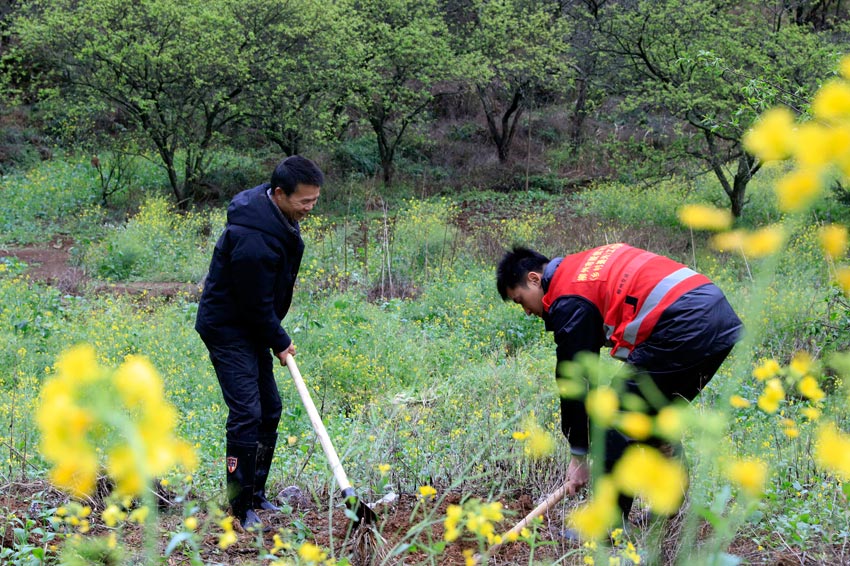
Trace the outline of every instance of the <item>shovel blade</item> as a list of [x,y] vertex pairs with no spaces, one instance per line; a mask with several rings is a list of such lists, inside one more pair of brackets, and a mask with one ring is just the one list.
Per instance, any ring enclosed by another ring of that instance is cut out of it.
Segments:
[[350,487],[342,491],[342,494],[345,499],[346,506],[354,513],[358,521],[358,527],[365,524],[368,525],[377,523],[377,517],[372,509],[358,498],[354,489]]

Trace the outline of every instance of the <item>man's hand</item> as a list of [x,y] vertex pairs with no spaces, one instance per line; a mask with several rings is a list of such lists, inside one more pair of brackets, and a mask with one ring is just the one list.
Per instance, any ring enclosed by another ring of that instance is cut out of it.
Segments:
[[567,487],[567,493],[570,495],[575,495],[579,489],[588,484],[590,477],[590,472],[586,456],[573,455],[568,466]]
[[286,366],[286,359],[287,355],[292,355],[293,357],[296,355],[296,351],[295,347],[294,342],[290,344],[288,348],[280,352],[277,352],[275,355],[279,358],[281,366]]

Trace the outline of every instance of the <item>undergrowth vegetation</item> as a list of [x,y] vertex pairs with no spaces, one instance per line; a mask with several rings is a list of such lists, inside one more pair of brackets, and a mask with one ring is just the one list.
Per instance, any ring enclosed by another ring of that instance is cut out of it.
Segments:
[[[523,492],[542,497],[563,482],[569,451],[560,433],[551,339],[540,324],[500,301],[494,287],[493,267],[505,245],[522,242],[554,256],[613,241],[626,241],[670,256],[705,273],[725,291],[750,331],[687,416],[686,448],[692,471],[686,525],[673,553],[684,562],[710,560],[736,563],[730,547],[752,542],[768,564],[773,554],[796,548],[826,560],[846,544],[850,529],[843,478],[812,463],[821,415],[846,429],[846,360],[834,355],[850,347],[850,303],[831,281],[835,266],[823,256],[819,229],[826,223],[845,220],[848,211],[826,195],[795,225],[784,255],[758,258],[714,251],[705,235],[681,226],[675,212],[684,204],[721,204],[709,179],[692,183],[676,180],[645,188],[605,184],[575,195],[532,192],[386,201],[368,211],[360,202],[357,213],[314,214],[302,224],[306,247],[293,308],[284,323],[299,348],[298,360],[348,472],[368,501],[393,493],[417,493],[439,498],[457,490],[494,502]],[[159,477],[181,504],[165,512],[183,521],[174,531],[152,533],[163,541],[156,553],[184,553],[198,558],[203,533],[214,533],[225,547],[233,530],[218,510],[226,504],[220,488],[226,409],[205,350],[193,329],[197,298],[122,297],[91,293],[68,294],[27,278],[26,265],[7,257],[0,261],[0,382],[4,481],[9,482],[47,478],[48,464],[38,450],[37,413],[42,385],[64,371],[55,361],[70,345],[91,344],[99,366],[115,369],[137,354],[149,359],[163,383],[165,400],[176,409],[176,432],[195,449],[199,466],[190,474],[177,470]],[[112,218],[99,207],[96,179],[85,161],[68,158],[5,177],[0,222],[5,243],[28,244],[62,233],[75,238],[77,261],[95,279],[201,282],[225,216],[220,206],[178,213],[161,197],[139,201],[125,220]],[[131,517],[130,506],[107,500],[89,518],[83,508],[32,506],[33,512],[9,518],[23,530],[18,543],[4,546],[4,561],[16,564],[54,563],[65,538],[81,538],[92,522],[149,524],[147,517]],[[296,392],[284,370],[278,370],[284,409],[272,478],[274,486],[297,485],[322,501],[335,487]],[[658,531],[648,530],[621,548],[582,547],[571,554],[576,563],[616,555],[626,564],[659,553]],[[744,228],[754,228],[783,218],[767,177],[762,186],[754,180]],[[288,552],[292,563],[315,564],[307,535],[290,532],[276,553]],[[773,411],[759,409],[765,394],[764,379],[782,379],[786,388]],[[827,395],[815,402],[810,392],[794,390],[803,375],[814,375]],[[146,553],[151,549],[125,547],[113,530],[103,552]],[[700,520],[710,525],[710,540],[688,546]],[[752,471],[729,475],[730,464],[760,462]],[[598,374],[616,375],[620,366],[603,358]],[[459,517],[487,517],[487,507],[469,507]],[[64,557],[83,552],[77,543],[67,542]],[[771,360],[777,367],[763,376],[758,371]],[[563,514],[579,502],[566,501]]]

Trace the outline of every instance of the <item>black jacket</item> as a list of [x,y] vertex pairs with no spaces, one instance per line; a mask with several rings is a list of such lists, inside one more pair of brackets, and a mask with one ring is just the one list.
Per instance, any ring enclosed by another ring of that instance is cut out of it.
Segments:
[[304,248],[298,223],[286,219],[267,194],[268,183],[236,194],[227,211],[227,224],[216,244],[198,310],[195,327],[205,342],[222,343],[247,340],[261,347],[267,347],[276,353],[285,350],[292,341],[280,324],[290,308],[295,283]]

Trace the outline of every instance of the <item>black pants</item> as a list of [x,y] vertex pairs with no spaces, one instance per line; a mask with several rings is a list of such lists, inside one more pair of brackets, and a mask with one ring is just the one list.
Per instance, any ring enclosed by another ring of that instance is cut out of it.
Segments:
[[[655,415],[662,408],[680,399],[689,402],[695,398],[712,378],[731,351],[730,347],[726,350],[708,357],[691,367],[674,371],[656,371],[644,368],[634,368],[636,372],[632,379],[626,382],[625,393],[632,393],[646,400],[649,407],[647,411],[648,415]],[[627,448],[635,441],[616,429],[608,429],[605,438],[605,472],[610,473]],[[621,496],[619,502],[622,512],[627,516],[632,504],[632,498]],[[658,447],[667,442],[663,439],[652,438],[641,442]]]
[[225,344],[219,344],[205,341],[214,368],[229,412],[226,424],[226,435],[229,442],[252,444],[257,443],[258,439],[275,433],[281,416],[282,404],[273,373],[273,359],[269,348],[259,347],[248,341],[235,341]]

